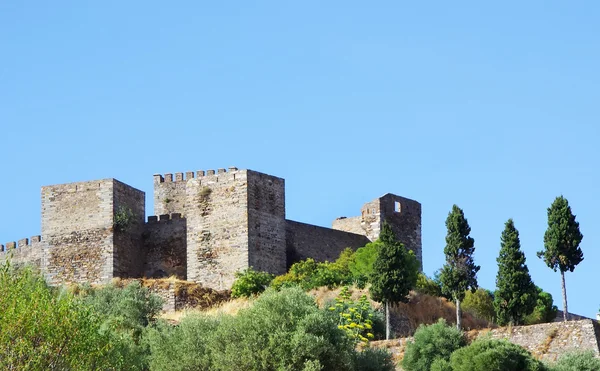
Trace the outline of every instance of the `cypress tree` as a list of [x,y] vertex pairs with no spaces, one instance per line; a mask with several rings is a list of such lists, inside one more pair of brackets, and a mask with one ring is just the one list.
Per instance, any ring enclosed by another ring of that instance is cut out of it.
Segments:
[[505,228],[501,236],[501,248],[497,259],[498,265],[498,272],[496,280],[496,285],[497,289],[494,298],[494,306],[498,324],[503,325],[509,324],[514,325],[519,325],[523,323],[525,316],[529,315],[534,309],[537,301],[537,289],[531,279],[524,254],[521,250],[519,235],[518,231],[515,227],[512,218],[505,223]]
[[446,262],[441,271],[440,278],[443,293],[452,297],[456,304],[457,328],[461,330],[462,320],[462,313],[460,305],[465,296],[465,292],[470,289],[473,293],[478,287],[476,275],[480,267],[474,264],[473,255],[475,250],[473,238],[469,236],[471,229],[466,218],[464,216],[464,211],[454,204],[447,218],[446,223],[447,230],[446,243],[444,250]]
[[548,208],[548,227],[544,236],[544,250],[537,253],[538,257],[544,260],[548,267],[555,271],[560,270],[561,276],[561,283],[563,302],[563,317],[564,321],[568,321],[567,293],[566,295],[565,273],[568,269],[571,273],[579,263],[584,259],[582,251],[579,246],[583,238],[579,228],[579,224],[575,219],[567,200],[562,196],[556,198],[550,208]]
[[386,339],[389,339],[390,334],[389,315],[389,309],[390,305],[398,302],[407,302],[410,290],[415,287],[419,270],[419,264],[413,252],[405,249],[403,244],[398,241],[388,223],[384,222],[379,239],[380,243],[377,257],[373,264],[373,271],[370,277],[371,286],[370,289],[370,294],[373,300],[385,303],[386,313]]

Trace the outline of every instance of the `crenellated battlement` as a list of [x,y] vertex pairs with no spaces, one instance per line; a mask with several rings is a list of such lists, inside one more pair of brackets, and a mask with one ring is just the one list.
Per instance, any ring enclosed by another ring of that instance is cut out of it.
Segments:
[[0,244],[0,252],[16,251],[17,250],[29,247],[29,248],[41,246],[40,241],[41,243],[41,236],[37,235],[29,238],[25,238],[21,239],[16,242],[15,241],[7,242],[4,245]]
[[230,167],[227,169],[223,168],[207,170],[206,171],[202,170],[182,172],[159,174],[154,174],[154,183],[167,183],[182,182],[186,182],[195,178],[201,178],[209,176],[213,176],[221,174],[234,172],[238,171],[238,167]]
[[164,214],[156,216],[148,216],[146,225],[147,224],[152,224],[171,221],[172,220],[177,220],[182,219],[182,214],[180,213],[172,213],[170,214]]

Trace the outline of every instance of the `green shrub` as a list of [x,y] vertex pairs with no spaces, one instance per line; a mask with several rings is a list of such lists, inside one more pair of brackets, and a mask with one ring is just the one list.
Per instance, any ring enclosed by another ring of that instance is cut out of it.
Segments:
[[440,358],[436,358],[431,365],[430,371],[453,371],[451,366],[448,360]]
[[354,252],[353,256],[348,265],[353,281],[355,281],[360,288],[362,283],[363,288],[373,271],[373,264],[377,257],[377,253],[379,248],[382,243],[379,241],[368,243],[368,244],[358,249]]
[[341,291],[336,300],[335,304],[329,307],[331,311],[337,313],[338,317],[338,328],[342,329],[355,343],[362,342],[367,343],[374,338],[373,327],[373,315],[371,306],[369,303],[366,295],[362,295],[358,302],[351,299],[351,293],[346,285]]
[[351,368],[354,351],[353,343],[343,332],[338,329],[336,316],[317,307],[313,298],[296,287],[278,292],[268,290],[258,298],[253,306],[240,312],[234,317],[224,317],[210,342],[214,370],[231,370],[236,369],[259,370],[302,370],[307,361],[318,361],[324,370],[342,370]]
[[493,304],[494,298],[493,293],[482,288],[478,288],[475,292],[469,291],[471,290],[466,291],[465,296],[461,304],[463,310],[469,312],[479,318],[484,319],[490,322],[495,322],[495,309]]
[[553,303],[553,298],[551,294],[542,290],[541,288],[537,287],[538,296],[537,299],[536,306],[531,314],[525,317],[524,323],[528,325],[552,322],[556,317],[558,309]]
[[250,267],[241,272],[236,272],[235,275],[236,280],[234,282],[231,289],[231,296],[235,298],[240,297],[248,297],[262,293],[271,283],[274,277],[273,275],[265,272],[256,271],[251,267]]
[[335,263],[325,262],[317,262],[311,258],[295,263],[291,266],[289,272],[284,275],[275,277],[271,283],[271,287],[278,289],[289,287],[298,286],[306,290],[324,286],[333,288],[344,285],[350,284],[352,280],[347,264],[347,253],[344,253]]
[[572,352],[561,356],[555,364],[549,368],[553,371],[596,371],[600,370],[600,359],[596,358],[593,351],[582,351],[580,352]]
[[137,365],[128,357],[127,344],[122,343],[118,336],[101,331],[102,318],[89,307],[80,303],[67,291],[48,287],[42,276],[28,268],[16,270],[11,269],[9,264],[0,265],[0,369],[9,370],[44,370],[48,369],[65,370],[69,369],[78,370],[98,369],[109,370],[138,369]]
[[205,316],[194,316],[190,315],[183,318],[178,326],[173,326],[161,321],[155,326],[148,329],[145,335],[145,340],[149,347],[150,351],[149,364],[151,370],[171,370],[175,371],[198,370],[208,370],[212,369],[211,355],[208,346],[218,325],[218,320]]
[[384,349],[372,348],[365,348],[362,352],[356,352],[354,370],[359,371],[393,371],[396,369],[390,353]]
[[437,282],[423,274],[424,273],[419,273],[417,278],[417,282],[415,287],[415,291],[419,293],[437,297],[441,297],[442,295],[441,286]]
[[530,353],[523,348],[517,345],[504,340],[482,339],[475,341],[468,346],[457,350],[453,353],[450,359],[450,364],[453,371],[512,371],[516,370],[525,371],[542,371],[547,369],[540,361],[533,358]]
[[452,353],[456,350],[466,345],[466,340],[461,331],[452,326],[448,326],[444,320],[440,319],[437,323],[427,326],[421,325],[415,333],[413,341],[407,343],[405,354],[402,363],[402,367],[407,371],[429,371],[436,359],[449,360]]
[[138,341],[145,327],[154,322],[162,309],[163,299],[155,294],[151,293],[149,289],[141,285],[139,281],[132,281],[124,287],[119,287],[114,284],[105,285],[99,288],[93,288],[89,285],[83,286],[79,294],[79,300],[84,304],[89,306],[97,313],[101,314],[104,320],[103,327],[110,328],[111,330],[129,334],[137,341]]

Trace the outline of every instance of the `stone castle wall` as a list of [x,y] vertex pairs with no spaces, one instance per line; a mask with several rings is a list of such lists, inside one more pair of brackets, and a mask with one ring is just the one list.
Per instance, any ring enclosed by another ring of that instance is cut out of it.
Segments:
[[41,236],[33,236],[30,238],[19,239],[18,242],[8,242],[4,245],[0,245],[0,264],[7,259],[10,258],[11,262],[14,266],[21,266],[29,264],[41,269],[43,260],[43,244],[41,240]]
[[179,279],[183,280],[187,279],[187,257],[186,252],[187,220],[178,213],[174,213],[170,215],[149,216],[142,235],[145,254],[145,259],[143,277],[154,278],[161,278],[173,276]]
[[313,258],[317,261],[335,261],[344,249],[349,248],[354,250],[367,244],[371,241],[364,235],[350,233],[293,221],[286,220],[286,239],[288,255],[288,264],[309,258]]
[[[421,257],[420,217],[421,209],[418,202],[389,194],[363,205],[360,216],[335,220],[332,229],[286,220],[284,179],[250,170],[233,168],[160,175],[154,175],[154,215],[145,222],[145,193],[114,179],[108,179],[42,187],[42,235],[31,239],[31,244],[24,240],[1,249],[11,250],[15,264],[32,263],[39,266],[51,284],[75,282],[106,283],[114,277],[127,278],[162,278],[171,276],[199,283],[207,287],[220,290],[229,288],[233,282],[235,273],[249,267],[275,274],[283,274],[293,262],[311,257],[318,261],[335,260],[346,247],[356,249],[377,238],[384,220],[390,222],[399,239]],[[5,259],[7,252],[0,250],[0,259]]]

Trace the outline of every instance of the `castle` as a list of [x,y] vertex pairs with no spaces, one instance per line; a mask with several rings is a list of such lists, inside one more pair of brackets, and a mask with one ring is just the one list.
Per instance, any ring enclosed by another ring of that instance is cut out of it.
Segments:
[[389,193],[362,206],[359,216],[337,218],[330,229],[285,219],[285,179],[250,170],[242,170],[232,167],[224,169],[159,175],[154,175],[154,215],[145,220],[145,193],[115,179],[107,179],[41,187],[41,235],[0,245],[0,262],[11,255],[13,264],[32,264],[38,267],[51,284],[79,282],[106,283],[115,277],[128,278],[157,278],[174,276],[216,289],[228,289],[234,281],[234,273],[250,266],[258,270],[282,275],[293,262],[311,257],[318,261],[334,261],[346,247],[355,249],[377,239],[383,222],[387,220],[400,241],[422,261],[421,230],[421,206],[418,202]]

